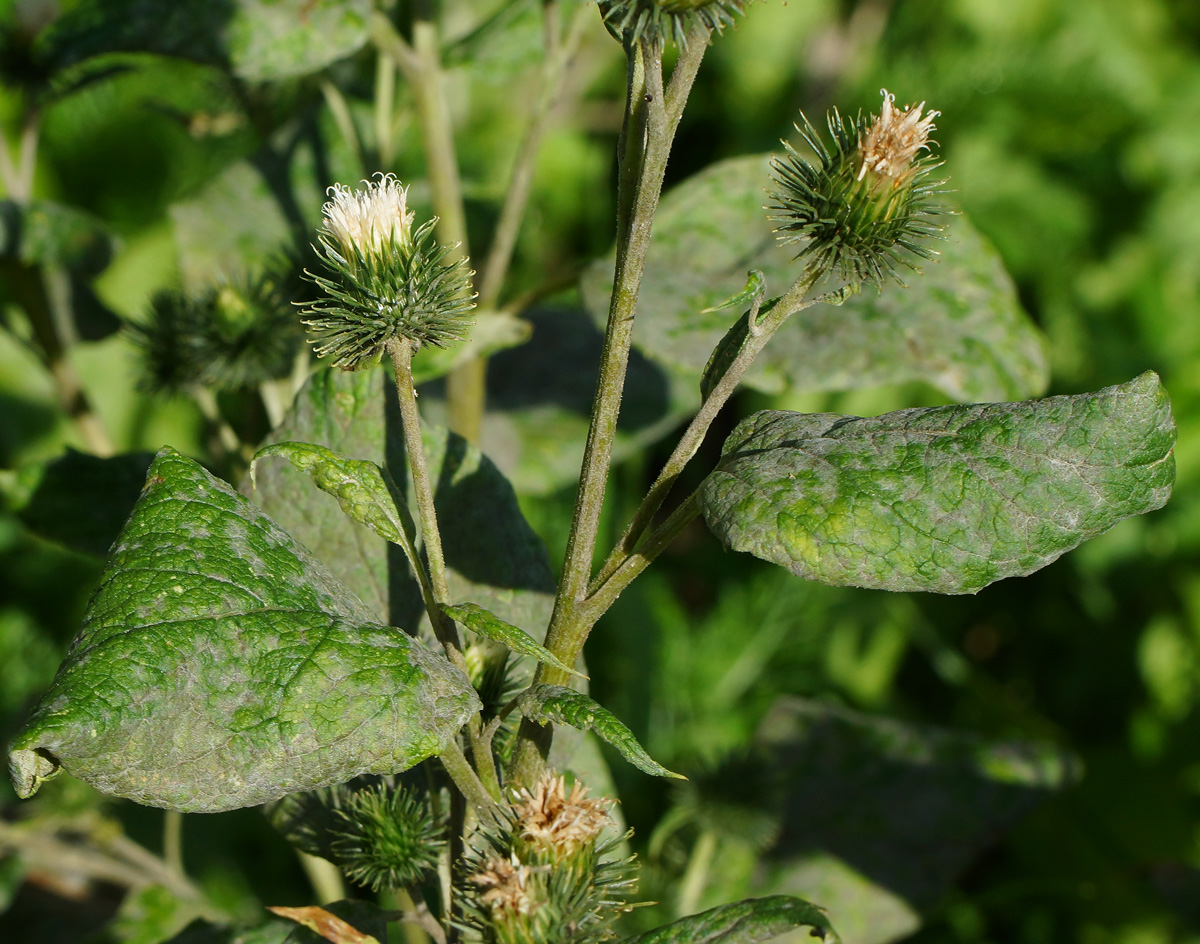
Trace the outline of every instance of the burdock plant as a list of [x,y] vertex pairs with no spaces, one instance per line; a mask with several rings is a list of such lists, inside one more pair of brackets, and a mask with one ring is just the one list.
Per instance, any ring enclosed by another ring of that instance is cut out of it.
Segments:
[[[503,476],[464,437],[433,426],[418,408],[412,357],[421,347],[457,345],[467,337],[478,292],[480,335],[494,326],[542,138],[588,9],[564,32],[557,3],[543,3],[548,47],[543,85],[477,284],[467,261],[467,226],[430,5],[414,4],[408,36],[380,12],[369,22],[380,92],[374,144],[363,145],[341,88],[328,76],[318,83],[351,151],[390,167],[395,70],[410,82],[436,216],[417,226],[408,191],[392,173],[330,188],[316,232],[311,299],[300,314],[317,356],[337,370],[318,371],[253,464],[244,495],[170,448],[156,458],[63,666],[9,750],[13,782],[23,798],[64,769],[108,793],[176,811],[214,812],[273,802],[273,820],[299,849],[331,862],[323,888],[350,880],[383,892],[440,944],[465,937],[487,944],[584,944],[619,937],[636,893],[611,799],[595,795],[549,753],[564,733],[592,732],[646,775],[679,778],[641,747],[631,730],[584,691],[580,656],[596,622],[680,534],[700,517],[723,543],[825,584],[962,594],[1039,568],[1122,518],[1161,506],[1172,486],[1174,429],[1166,396],[1153,373],[1089,395],[896,411],[872,418],[763,409],[733,426],[719,454],[700,451],[718,415],[764,350],[786,329],[823,344],[839,325],[885,321],[904,352],[917,345],[913,307],[937,306],[945,293],[886,284],[936,258],[946,207],[925,104],[900,108],[886,91],[877,116],[828,114],[828,140],[802,116],[797,127],[808,149],[756,164],[747,224],[720,224],[736,266],[712,266],[713,298],[682,284],[642,304],[643,283],[669,281],[646,264],[655,232],[683,243],[696,234],[656,224],[667,159],[705,49],[743,4],[737,0],[609,0],[601,10],[627,56],[625,114],[618,148],[615,253],[602,352],[561,574],[556,581]],[[604,549],[601,524],[636,323],[661,316],[665,296],[701,307],[649,346],[683,340],[703,358],[693,371],[700,404],[620,536]],[[804,925],[827,937],[839,916],[791,894],[748,899],[692,915],[718,847],[739,837],[701,823],[678,915],[634,942],[761,941]],[[215,291],[204,305],[164,301],[143,335],[158,385],[197,382],[196,351],[215,337],[247,338],[239,309]],[[443,390],[468,435],[484,421],[483,362],[456,366]],[[395,382],[399,438],[365,376],[387,355]],[[704,223],[738,216],[725,187],[709,188]],[[775,818],[747,812],[752,852],[776,840]],[[892,293],[890,307],[852,310],[864,285]],[[672,495],[686,468],[704,461],[690,493]],[[719,797],[695,795],[692,810],[732,808]],[[842,337],[868,367],[875,347]],[[542,376],[504,378],[541,395]],[[282,458],[303,475],[290,480],[266,459]],[[673,39],[679,56],[664,76],[663,46]],[[310,496],[309,479],[344,511]],[[219,362],[234,377],[249,358]],[[379,597],[365,604],[345,581]],[[261,507],[246,497],[257,474]],[[325,911],[311,925],[333,927]]]

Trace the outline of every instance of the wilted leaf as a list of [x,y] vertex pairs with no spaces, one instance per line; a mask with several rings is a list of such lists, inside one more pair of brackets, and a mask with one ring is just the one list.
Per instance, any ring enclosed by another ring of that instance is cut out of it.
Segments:
[[151,467],[144,492],[112,552],[100,586],[56,680],[9,751],[17,794],[27,797],[62,768],[104,792],[171,809],[212,812],[257,804],[297,791],[345,781],[361,773],[393,773],[439,753],[479,702],[464,675],[401,631],[379,624],[361,602],[261,511],[188,458],[164,448]]
[[299,923],[333,944],[380,944],[376,938],[362,932],[346,921],[322,907],[318,906],[288,907],[282,906],[269,906],[268,910],[275,914]]
[[[1041,394],[1047,382],[1047,366],[1039,334],[1018,304],[1015,288],[994,251],[962,216],[949,218],[946,240],[938,241],[939,261],[923,264],[924,274],[912,274],[907,289],[890,283],[879,294],[869,290],[839,306],[821,304],[795,315],[781,328],[746,377],[746,383],[769,392],[843,390],[919,379],[962,401],[1020,398]],[[672,189],[661,201],[640,294],[634,343],[648,356],[673,369],[700,376],[711,353],[736,317],[709,309],[738,292],[751,268],[763,271],[768,295],[781,295],[802,273],[792,250],[777,243],[766,211],[769,155],[757,155],[719,162]],[[586,306],[599,324],[606,318],[614,263],[609,256],[590,265],[581,286]]]
[[649,775],[683,779],[682,775],[671,772],[653,760],[642,747],[633,734],[619,719],[588,696],[565,687],[542,684],[529,689],[520,696],[519,707],[525,716],[540,724],[554,723],[567,725],[583,731],[590,730],[621,753],[631,764]]
[[[473,600],[539,639],[549,619],[554,583],[544,546],[523,519],[509,483],[483,454],[445,429],[426,427],[423,434],[448,569],[448,580],[452,599]],[[282,465],[259,466],[254,500],[328,566],[373,609],[378,621],[413,628],[422,620],[425,606],[401,550],[345,517],[335,504],[316,492],[306,475]],[[346,373],[334,370],[316,373],[299,395],[294,409],[270,438],[319,444],[353,459],[370,461],[386,469],[411,503],[411,491],[394,387],[384,370]]]
[[812,938],[835,941],[839,940],[824,910],[804,900],[788,896],[776,895],[723,905],[682,919],[633,938],[624,940],[623,944],[756,944],[767,941],[800,927],[810,927]]
[[872,418],[764,411],[743,420],[726,441],[722,461],[702,486],[701,501],[708,526],[729,546],[784,566],[799,575],[829,584],[967,594],[1005,577],[1031,573],[1126,517],[1162,507],[1173,487],[1175,429],[1167,396],[1155,374],[1149,372],[1127,383],[1093,393],[1034,401],[904,410]]
[[472,603],[443,607],[446,613],[476,634],[500,643],[510,650],[576,675],[580,674],[564,664],[548,650],[519,628],[498,618],[484,608]]

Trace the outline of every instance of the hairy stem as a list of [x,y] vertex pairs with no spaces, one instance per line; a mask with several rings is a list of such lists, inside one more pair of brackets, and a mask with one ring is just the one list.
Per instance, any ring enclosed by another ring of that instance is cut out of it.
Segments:
[[167,868],[180,880],[186,880],[186,874],[183,862],[183,814],[176,810],[165,810],[163,822],[163,853],[162,857]]
[[[411,368],[413,350],[412,342],[405,338],[395,338],[388,342],[388,352],[393,364],[407,458],[420,519],[420,527],[428,565],[429,580],[435,602],[441,604],[451,604],[446,577],[446,569],[436,512],[421,433],[421,426]],[[466,673],[466,666],[456,625],[439,607],[434,607],[429,614],[435,633],[452,663]]]
[[394,104],[396,77],[396,62],[391,56],[381,50],[377,58],[376,71],[374,110],[375,133],[377,141],[378,161],[380,168],[385,171],[390,169],[395,157],[393,136]]
[[358,160],[360,167],[365,169],[366,161],[357,130],[347,103],[340,89],[329,78],[321,78],[320,89],[341,136]]
[[[574,665],[594,622],[578,611],[587,591],[630,350],[637,299],[667,160],[682,110],[707,46],[707,30],[701,38],[695,35],[681,53],[667,89],[663,86],[661,40],[649,37],[627,44],[627,91],[625,119],[618,149],[618,204],[616,268],[599,375],[563,572],[545,644],[548,649],[568,666]],[[549,743],[552,729],[524,721],[522,725],[513,765],[514,779],[531,784],[540,771]],[[542,663],[535,674],[535,683],[567,684],[567,673]]]
[[789,316],[807,306],[804,299],[821,274],[818,270],[806,270],[804,274],[774,306],[761,321],[755,324],[741,350],[715,385],[688,426],[616,545],[593,582],[591,589],[595,589],[612,575],[633,551],[639,539],[649,525],[681,473],[699,449],[714,419],[736,389],[742,378],[773,335]]
[[462,795],[482,820],[489,821],[495,816],[497,804],[467,760],[457,742],[451,741],[450,745],[439,757],[447,772]]
[[[412,342],[402,337],[389,341],[388,352],[393,364],[407,458],[420,519],[420,526],[428,567],[428,586],[433,598],[432,605],[426,601],[431,624],[451,663],[467,675],[467,668],[455,621],[441,607],[451,603],[446,574],[445,560],[437,521],[435,501],[422,441],[420,419],[411,369]],[[498,797],[500,793],[499,781],[490,747],[481,734],[481,721],[477,715],[465,726],[478,772],[486,787],[484,791]]]

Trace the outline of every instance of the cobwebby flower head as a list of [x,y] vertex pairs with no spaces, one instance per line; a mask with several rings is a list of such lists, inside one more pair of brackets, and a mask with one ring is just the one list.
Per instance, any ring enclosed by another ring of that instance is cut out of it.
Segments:
[[391,340],[406,338],[415,349],[427,344],[443,347],[465,338],[474,304],[466,260],[449,256],[456,247],[437,245],[433,238],[436,217],[413,230],[414,215],[407,205],[407,190],[390,174],[365,183],[365,189],[352,190],[338,183],[329,189],[330,199],[324,206],[315,249],[325,267],[322,274],[304,273],[322,292],[322,297],[303,310],[303,322],[310,327],[310,339],[318,356],[332,358],[334,365],[347,370],[367,369],[378,363]]
[[771,162],[776,189],[771,193],[779,240],[800,245],[797,257],[822,274],[832,273],[856,283],[881,283],[888,277],[897,278],[897,267],[917,268],[915,260],[932,258],[937,253],[927,245],[929,238],[941,236],[942,228],[934,219],[947,211],[933,200],[945,181],[929,177],[939,163],[929,155],[929,135],[939,111],[922,114],[926,103],[898,109],[893,95],[882,89],[883,105],[878,116],[845,119],[833,108],[826,118],[833,145],[829,146],[803,115],[796,127],[817,158],[809,160],[784,141],[788,155]]
[[600,8],[603,19],[610,32],[619,39],[625,37],[636,40],[645,35],[656,36],[664,40],[673,40],[681,47],[685,45],[687,35],[694,25],[701,25],[718,33],[733,21],[734,15],[743,13],[747,0],[601,0]]
[[407,206],[407,191],[392,174],[377,174],[378,181],[361,181],[367,188],[352,190],[341,184],[333,184],[326,193],[332,198],[324,204],[321,232],[337,243],[348,256],[357,252],[378,254],[386,251],[391,246],[410,247],[412,240],[412,226],[415,216]]

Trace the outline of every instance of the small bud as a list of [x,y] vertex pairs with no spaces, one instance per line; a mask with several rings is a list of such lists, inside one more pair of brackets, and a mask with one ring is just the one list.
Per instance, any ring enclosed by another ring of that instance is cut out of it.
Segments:
[[303,310],[317,356],[333,358],[334,365],[346,370],[369,368],[378,363],[391,339],[406,338],[417,348],[425,344],[443,347],[465,338],[475,297],[468,293],[471,273],[463,260],[444,261],[454,247],[435,245],[432,233],[436,218],[413,230],[414,214],[407,208],[407,192],[393,176],[380,174],[377,181],[364,181],[367,189],[352,191],[340,184],[329,188],[331,200],[324,205],[316,251],[325,265],[327,275],[306,274],[326,295]]
[[602,0],[600,7],[605,24],[613,35],[619,39],[626,36],[635,41],[646,35],[672,39],[681,47],[686,45],[686,34],[697,22],[717,32],[733,22],[734,15],[744,13],[746,0]]
[[884,89],[880,115],[846,121],[834,108],[826,118],[834,146],[828,147],[804,116],[797,128],[818,159],[815,165],[785,143],[789,156],[773,160],[774,181],[779,189],[772,193],[779,237],[784,243],[797,242],[803,244],[797,256],[823,272],[859,282],[880,282],[895,275],[898,264],[916,270],[915,257],[929,259],[937,254],[920,240],[941,235],[941,229],[932,219],[946,211],[931,200],[945,181],[928,179],[932,170],[941,165],[926,155],[936,110],[922,116],[924,104],[897,109],[893,97]]

